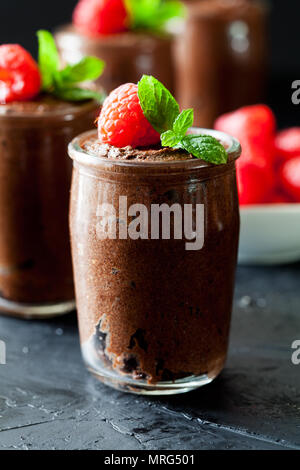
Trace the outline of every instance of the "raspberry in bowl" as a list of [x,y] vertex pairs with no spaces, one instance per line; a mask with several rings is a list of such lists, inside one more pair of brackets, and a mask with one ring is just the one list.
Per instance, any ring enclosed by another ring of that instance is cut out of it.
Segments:
[[[49,33],[43,31],[39,33],[40,39],[40,51],[39,64],[19,45],[0,45],[0,230],[0,311],[4,314],[30,318],[42,318],[54,316],[73,310],[75,306],[72,267],[69,238],[68,221],[69,193],[72,169],[67,157],[67,146],[70,140],[80,132],[87,130],[98,112],[99,104],[96,93],[75,86],[74,70],[55,70],[55,74],[61,75],[60,85],[55,82],[50,72],[58,58],[53,39]],[[94,59],[86,59],[85,63],[97,65]],[[49,52],[52,57],[52,67],[48,64]],[[64,87],[63,83],[67,77],[69,86]],[[84,94],[85,100],[79,100]]]
[[269,107],[262,104],[244,107],[219,117],[215,123],[216,129],[236,136],[240,140],[243,150],[241,157],[237,163],[237,168],[241,221],[239,260],[240,264],[263,265],[283,264],[300,261],[300,127],[294,127],[277,132],[275,115]]
[[[62,58],[71,63],[78,60],[84,55],[92,55],[100,58],[106,62],[106,69],[100,78],[99,83],[107,93],[127,82],[136,83],[143,74],[151,74],[157,76],[169,89],[174,90],[173,49],[173,36],[167,29],[167,20],[175,18],[182,15],[182,6],[179,1],[165,2],[154,2],[153,7],[148,0],[80,0],[74,11],[72,23],[58,29],[55,36]],[[167,2],[173,4],[168,6]]]
[[126,84],[119,87],[105,100],[98,122],[98,130],[79,135],[69,146],[69,153],[74,163],[70,215],[71,240],[82,355],[87,367],[101,381],[120,390],[134,393],[159,395],[183,393],[211,382],[223,369],[227,352],[239,231],[239,219],[235,169],[235,163],[240,153],[240,146],[235,139],[222,132],[193,128],[193,109],[180,111],[176,101],[163,85],[152,77],[144,76],[138,84]]

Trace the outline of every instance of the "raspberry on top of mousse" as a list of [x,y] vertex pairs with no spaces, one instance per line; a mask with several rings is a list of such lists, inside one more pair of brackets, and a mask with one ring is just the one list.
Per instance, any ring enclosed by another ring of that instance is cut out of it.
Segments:
[[4,104],[16,101],[26,101],[31,99],[38,95],[41,87],[41,75],[37,64],[29,53],[22,47],[16,44],[5,44],[0,46],[0,104]]
[[182,2],[178,0],[167,1],[163,0],[80,0],[73,11],[73,24],[78,30],[82,34],[95,38],[103,36],[116,34],[134,30],[158,33],[165,31],[165,26],[169,20],[183,16],[184,10]]
[[80,0],[75,9],[73,15],[73,24],[83,33],[92,36],[120,33],[128,30],[128,22],[129,24],[128,12],[125,6],[124,0]]
[[194,109],[188,109],[181,112],[178,103],[167,88],[155,78],[151,76],[144,75],[137,85],[130,83],[122,85],[113,91],[105,100],[98,121],[98,136],[100,143],[119,148],[127,147],[136,148],[159,146],[177,149],[186,152],[190,155],[213,164],[226,164],[228,157],[225,147],[211,135],[191,133],[189,129],[193,126],[194,118]]
[[120,148],[130,146],[134,148],[154,145],[160,143],[160,134],[153,128],[144,115],[140,103],[138,95],[138,86],[131,83],[122,85],[116,89],[108,96],[104,102],[98,122],[99,138],[101,142],[115,146]]
[[78,102],[93,99],[103,102],[103,95],[100,91],[92,89],[91,87],[83,88],[80,83],[95,80],[101,75],[104,68],[104,62],[95,57],[84,57],[78,63],[71,65],[67,64],[64,68],[60,69],[60,61],[58,51],[53,37],[51,33],[45,30],[41,30],[37,32],[39,44],[39,59],[37,64],[27,51],[21,46],[17,44],[5,44],[0,46],[0,105],[4,105],[15,101],[18,102],[30,101],[37,97],[41,91],[42,92],[52,95],[63,101]]

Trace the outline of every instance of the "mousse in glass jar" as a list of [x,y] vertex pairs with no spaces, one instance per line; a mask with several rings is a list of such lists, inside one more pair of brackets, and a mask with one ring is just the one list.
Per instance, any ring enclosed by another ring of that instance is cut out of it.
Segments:
[[[72,166],[67,155],[68,143],[79,133],[86,131],[99,112],[99,102],[93,97],[100,96],[96,92],[77,87],[78,77],[84,78],[89,64],[88,74],[95,73],[102,68],[102,64],[96,58],[88,58],[75,69],[76,77],[72,76],[74,69],[70,67],[63,71],[59,70],[58,56],[53,39],[48,31],[40,31],[40,68],[35,62],[28,52],[18,45],[0,45],[0,265],[0,310],[2,314],[19,316],[25,318],[44,318],[59,315],[74,310],[75,306],[72,265],[68,224],[69,196],[71,182]],[[51,75],[54,65],[49,66],[49,53],[52,58],[57,56],[57,69],[54,76],[59,77],[59,87]]]
[[[69,145],[69,152],[74,164],[71,198],[70,226],[78,315],[83,358],[88,369],[103,382],[118,389],[135,393],[161,395],[187,392],[214,380],[224,367],[228,344],[239,233],[239,215],[235,163],[241,152],[239,142],[224,133],[203,129],[193,129],[192,133],[211,135],[220,141],[226,149],[228,156],[227,164],[214,165],[195,158],[183,150],[155,146],[142,149],[120,148],[99,142],[96,131],[80,135]],[[191,228],[188,215],[190,209],[192,216]],[[160,207],[164,214],[156,218]],[[175,212],[168,217],[168,209]],[[161,228],[157,232],[157,224],[161,222]],[[170,222],[166,229],[164,221]]]
[[242,106],[259,102],[263,97],[266,75],[267,53],[267,16],[268,10],[264,1],[260,0],[185,0],[187,12],[184,27],[176,42],[176,91],[178,99],[182,107],[193,107],[195,111],[195,125],[203,127],[212,127],[215,120],[220,114],[231,111]]
[[74,11],[72,23],[60,27],[56,32],[55,37],[63,60],[72,63],[79,60],[86,55],[96,56],[105,61],[106,65],[105,71],[98,81],[99,85],[108,93],[125,82],[136,83],[143,74],[150,74],[155,76],[167,86],[170,90],[174,90],[174,68],[173,57],[174,35],[168,26],[169,21],[173,21],[181,17],[183,12],[182,4],[178,1],[167,2],[163,1],[151,3],[147,0],[131,0],[112,2],[90,1],[80,0]]

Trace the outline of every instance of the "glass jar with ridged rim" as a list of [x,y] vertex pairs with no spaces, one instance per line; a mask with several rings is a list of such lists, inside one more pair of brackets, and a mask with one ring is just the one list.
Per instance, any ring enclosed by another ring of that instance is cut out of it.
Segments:
[[89,370],[104,383],[127,392],[158,395],[183,393],[211,382],[223,369],[227,353],[239,233],[239,215],[235,163],[241,152],[239,143],[230,136],[216,131],[193,129],[193,133],[213,135],[223,143],[228,153],[228,163],[221,165],[213,165],[194,158],[180,150],[156,148],[138,149],[119,149],[98,143],[96,132],[90,132],[79,136],[69,145],[69,153],[74,163],[70,215],[71,240],[79,325],[83,358]]
[[72,166],[67,154],[68,143],[79,133],[87,130],[99,111],[99,104],[95,101],[87,101],[80,103],[65,102],[43,94],[29,102],[17,102],[0,105],[0,300],[0,313],[25,318],[47,318],[66,313],[75,309],[73,278],[68,225],[69,194],[71,181]]

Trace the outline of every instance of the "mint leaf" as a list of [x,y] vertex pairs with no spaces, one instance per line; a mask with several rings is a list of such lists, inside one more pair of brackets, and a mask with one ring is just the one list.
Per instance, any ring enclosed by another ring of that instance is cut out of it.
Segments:
[[91,81],[97,79],[101,74],[104,68],[104,62],[94,57],[84,57],[81,61],[74,65],[67,65],[63,70],[59,70],[59,57],[56,45],[53,37],[51,33],[41,29],[37,34],[39,43],[39,66],[42,78],[42,90],[55,96],[63,100],[70,101],[79,101],[93,99],[103,102],[103,94],[90,89],[84,89],[78,86],[74,86],[86,81]]
[[174,147],[180,142],[180,138],[171,130],[164,132],[161,136],[161,140],[162,146],[167,147]]
[[138,85],[138,93],[139,99],[144,115],[148,121],[156,131],[160,133],[162,146],[175,148],[184,150],[196,157],[205,161],[216,164],[223,164],[227,162],[227,153],[225,149],[218,140],[209,135],[198,135],[194,134],[186,135],[189,128],[193,125],[194,117],[194,113],[193,109],[189,109],[185,110],[180,113],[178,103],[168,90],[154,77],[144,75]]
[[42,90],[47,91],[52,87],[54,82],[54,78],[59,66],[59,57],[56,45],[53,37],[51,33],[47,31],[43,30],[39,30],[37,33],[39,44],[39,48],[38,61],[41,74],[42,78]]
[[131,29],[136,30],[142,30],[159,31],[163,30],[167,22],[172,19],[178,17],[182,17],[184,12],[184,8],[181,2],[176,0],[126,0],[126,5],[131,18]]
[[158,80],[151,76],[144,75],[138,84],[138,94],[140,103],[144,114],[146,118],[154,128],[160,134],[173,128],[173,124],[180,112],[178,103],[172,95]]
[[224,164],[227,162],[228,156],[226,151],[222,144],[218,140],[211,136],[207,135],[186,135],[180,142],[179,146],[194,156],[207,162],[215,164]]
[[95,57],[84,57],[81,61],[74,65],[67,65],[64,69],[59,72],[59,79],[61,83],[66,84],[71,84],[95,80],[101,75],[105,67],[105,63]]
[[161,142],[163,146],[170,147],[177,147],[178,145],[184,137],[188,129],[193,125],[194,119],[194,111],[191,109],[182,111],[177,117],[174,122],[173,126],[173,130],[169,130],[161,134]]
[[103,100],[103,95],[100,93],[92,90],[76,87],[64,88],[56,87],[53,92],[54,95],[59,98],[65,101],[74,101],[74,102],[87,100],[94,99],[97,101],[102,102]]
[[185,136],[185,135],[189,128],[193,126],[194,120],[194,110],[192,109],[188,109],[183,111],[182,112],[176,119],[173,125],[173,130],[176,135],[181,136]]

